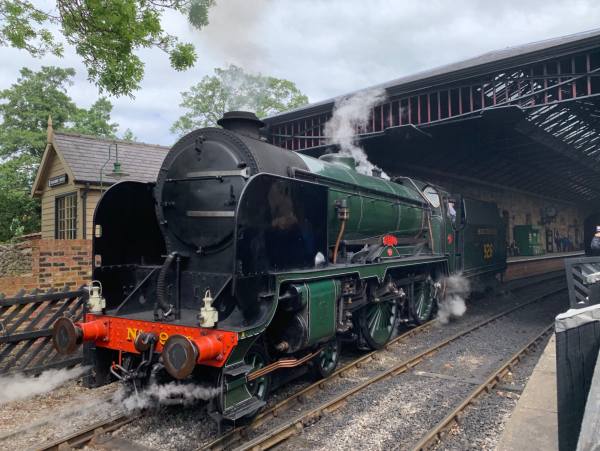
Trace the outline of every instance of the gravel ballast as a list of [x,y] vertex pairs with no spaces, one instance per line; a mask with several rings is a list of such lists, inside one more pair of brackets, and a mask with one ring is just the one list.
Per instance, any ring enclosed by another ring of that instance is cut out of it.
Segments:
[[[418,440],[419,436],[438,421],[473,388],[472,384],[458,380],[440,379],[419,375],[412,371],[401,376],[378,383],[350,399],[345,406],[306,427],[303,434],[282,444],[280,448],[352,449],[403,449]],[[27,449],[42,440],[52,440],[119,411],[120,406],[111,400],[117,384],[90,390],[82,387],[79,381],[72,381],[57,390],[25,400],[0,405],[0,449]],[[416,370],[453,376],[474,378],[482,377],[536,333],[533,329],[547,319],[551,320],[557,307],[548,308],[545,302],[528,308],[532,315],[516,314],[513,328],[500,321],[486,332],[438,352],[436,358],[420,364]],[[358,384],[374,374],[492,315],[548,290],[554,281],[509,294],[471,301],[465,316],[446,325],[436,325],[396,345],[381,358],[358,370],[352,370],[343,380],[329,385],[321,394],[278,418],[280,421],[343,391],[351,384]],[[171,406],[148,410],[141,418],[112,434],[152,449],[171,450],[193,449],[216,438],[218,429],[202,403],[191,406]],[[465,439],[477,449],[491,449],[497,438],[498,424],[508,417],[519,395],[512,391],[494,391],[481,399],[478,409],[470,409],[461,425],[448,436],[439,449],[465,449]],[[315,381],[307,375],[276,390],[269,401],[270,406]],[[529,374],[526,369],[530,360],[534,366],[537,359],[534,354],[515,368],[515,386],[522,386]],[[341,364],[363,355],[353,350],[345,349]],[[494,341],[493,349],[485,344]]]

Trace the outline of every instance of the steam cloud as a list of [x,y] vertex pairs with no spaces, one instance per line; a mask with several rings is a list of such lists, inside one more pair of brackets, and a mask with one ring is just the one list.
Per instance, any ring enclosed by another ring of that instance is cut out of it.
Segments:
[[219,53],[225,56],[227,61],[243,67],[251,71],[258,72],[269,69],[265,65],[265,48],[259,38],[265,15],[264,11],[269,7],[269,0],[227,0],[218,2],[209,11],[209,24],[201,31],[199,36],[200,40],[205,42],[205,51]]
[[138,393],[133,393],[128,396],[124,396],[121,392],[114,401],[119,403],[128,411],[145,408],[157,407],[161,405],[178,404],[188,405],[200,400],[208,400],[215,397],[219,394],[219,389],[214,387],[208,387],[192,384],[184,384],[175,382],[171,382],[163,385],[152,383],[145,389]]
[[459,274],[447,277],[442,280],[442,285],[445,285],[444,298],[437,304],[439,305],[437,319],[442,324],[446,324],[454,317],[461,317],[466,311],[466,304],[465,300],[468,296],[470,291],[470,281],[461,275]]
[[48,392],[62,385],[68,381],[76,378],[84,374],[88,369],[88,367],[77,367],[69,369],[49,370],[45,371],[36,377],[19,374],[4,377],[0,377],[0,404],[30,397]]
[[[354,158],[357,164],[357,172],[367,175],[371,175],[376,166],[369,162],[368,158],[364,150],[357,145],[356,134],[357,131],[365,128],[370,118],[371,109],[376,105],[382,102],[386,98],[385,89],[370,89],[358,93],[350,97],[336,101],[332,117],[325,125],[325,132],[329,144],[337,144],[340,148],[340,153]],[[388,175],[382,172],[381,176],[386,179],[389,179]]]

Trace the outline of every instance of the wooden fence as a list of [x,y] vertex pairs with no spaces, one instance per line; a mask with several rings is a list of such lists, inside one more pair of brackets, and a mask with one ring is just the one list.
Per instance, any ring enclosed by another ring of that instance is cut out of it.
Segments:
[[71,291],[66,288],[60,291],[53,289],[43,293],[36,290],[28,294],[23,290],[13,297],[9,298],[0,293],[0,374],[21,372],[37,374],[47,369],[72,366],[80,362],[82,358],[81,351],[71,356],[62,356],[55,351],[52,345],[52,326],[57,319],[65,315],[76,321],[81,320],[84,313],[84,307],[88,297],[88,293],[82,286],[79,290]]

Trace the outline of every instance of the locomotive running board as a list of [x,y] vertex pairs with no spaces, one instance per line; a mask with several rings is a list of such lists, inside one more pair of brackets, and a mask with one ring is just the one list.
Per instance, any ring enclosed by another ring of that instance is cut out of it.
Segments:
[[222,420],[232,421],[236,421],[248,415],[252,415],[264,406],[266,402],[260,400],[254,396],[245,401],[224,411],[221,416]]
[[230,376],[237,376],[247,374],[251,371],[253,367],[251,365],[243,363],[237,363],[239,364],[229,366],[224,368],[224,374]]

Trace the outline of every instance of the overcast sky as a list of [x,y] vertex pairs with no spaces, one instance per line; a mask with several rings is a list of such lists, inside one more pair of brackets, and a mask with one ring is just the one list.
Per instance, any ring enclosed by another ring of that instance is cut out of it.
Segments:
[[[169,133],[170,126],[184,112],[179,106],[180,94],[216,68],[231,63],[240,65],[247,70],[292,80],[314,102],[413,73],[481,54],[488,51],[574,33],[600,27],[600,6],[596,0],[508,0],[492,2],[487,0],[396,0],[218,0],[210,15],[210,25],[201,31],[192,30],[181,15],[169,13],[164,18],[165,28],[185,41],[195,43],[199,57],[196,67],[186,72],[176,72],[170,68],[167,56],[157,49],[139,52],[146,65],[146,76],[135,98],[113,98],[113,119],[120,124],[120,131],[130,128],[140,141],[169,145],[177,138]],[[78,76],[70,94],[80,106],[89,106],[98,96],[97,89],[86,81],[86,72],[73,50],[68,48],[63,59],[51,57],[37,60],[18,50],[1,48],[0,89],[9,87],[16,79],[22,66],[37,68],[43,64],[75,68]]]

